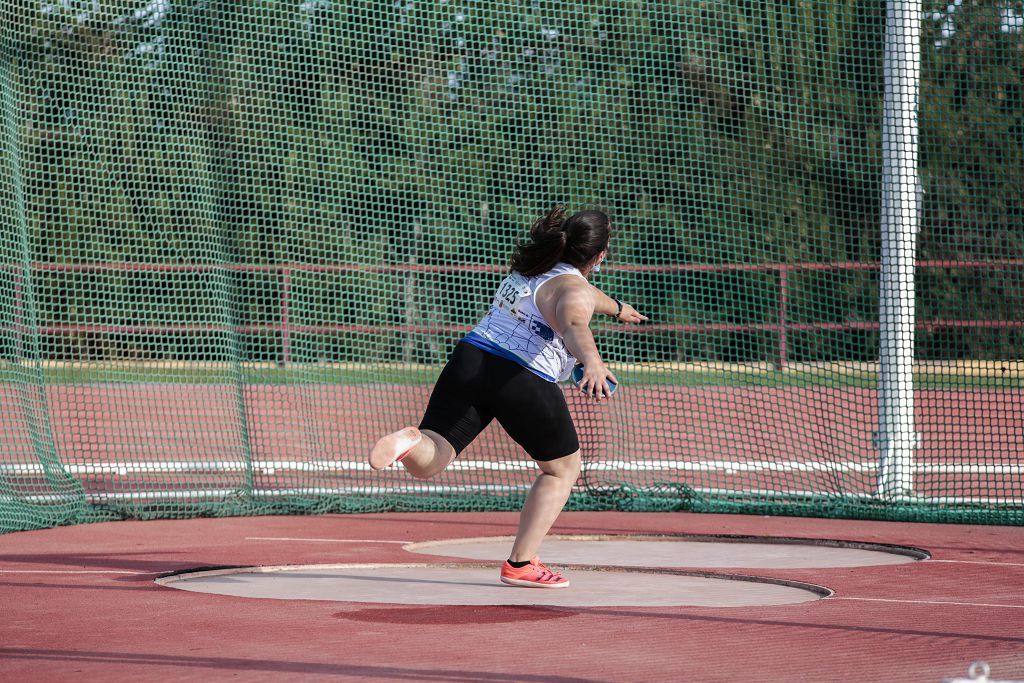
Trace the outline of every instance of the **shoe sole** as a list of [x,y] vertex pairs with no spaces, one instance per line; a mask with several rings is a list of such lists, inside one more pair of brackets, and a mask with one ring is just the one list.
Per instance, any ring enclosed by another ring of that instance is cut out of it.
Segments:
[[375,470],[382,470],[394,463],[399,456],[415,447],[423,437],[416,428],[408,428],[388,435],[379,440],[372,450],[369,459],[370,466]]
[[546,589],[552,589],[567,588],[570,584],[569,580],[559,583],[542,583],[533,581],[514,579],[501,576],[500,579],[502,583],[513,586]]

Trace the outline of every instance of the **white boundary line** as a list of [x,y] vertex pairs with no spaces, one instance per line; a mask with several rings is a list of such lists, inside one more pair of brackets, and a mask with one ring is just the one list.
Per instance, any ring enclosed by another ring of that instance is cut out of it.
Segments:
[[332,543],[356,543],[379,544],[392,544],[405,545],[409,543],[408,541],[381,540],[367,539],[341,539],[319,538],[263,537],[246,537],[245,540],[250,541],[270,541],[293,542]]
[[899,603],[929,605],[971,606],[978,607],[1024,609],[1024,605],[1013,605],[989,603],[962,602],[954,601],[942,601],[899,599],[870,598],[862,597],[839,597],[834,595],[823,599],[831,601],[836,600],[870,602],[893,603]]
[[[333,460],[313,461],[287,460],[225,461],[153,461],[86,463],[66,463],[62,469],[73,475],[115,475],[122,476],[147,474],[256,471],[265,474],[287,471],[318,473],[327,472],[369,472],[373,470],[365,460]],[[716,460],[655,460],[608,460],[585,463],[587,472],[632,472],[655,471],[712,472],[821,472],[860,473],[877,471],[877,461],[861,462],[748,461]],[[915,463],[913,471],[918,474],[989,475],[1024,476],[1024,465],[1005,464]],[[500,472],[535,471],[535,464],[525,461],[457,460],[448,468],[452,471],[495,471]],[[44,475],[46,470],[40,463],[0,463],[0,473],[11,475]]]
[[[527,492],[531,485],[489,485],[465,486],[424,485],[410,484],[403,486],[300,487],[279,489],[265,488],[250,491],[230,488],[209,489],[157,490],[110,493],[102,492],[86,493],[84,499],[90,503],[101,503],[143,501],[173,501],[177,500],[219,502],[234,499],[273,499],[293,496],[304,497],[361,495],[370,496],[384,495],[449,494],[483,494]],[[738,489],[691,487],[695,493],[719,497],[734,501],[740,501],[745,498],[754,498],[766,501],[782,501],[786,499],[804,499],[815,502],[862,500],[867,502],[879,500],[876,496],[866,493],[840,495],[808,490]],[[949,497],[900,496],[885,499],[885,502],[909,504],[1000,505],[1019,506],[1024,505],[1024,498]],[[60,503],[79,498],[73,495],[41,494],[17,499],[26,502],[46,504]],[[680,495],[678,489],[669,485],[639,487],[632,490],[650,494]]]
[[[260,481],[263,486],[250,491],[224,487],[199,490],[177,489],[86,493],[86,500],[91,503],[122,501],[218,500],[242,497],[253,498],[278,498],[290,496],[497,493],[522,492],[529,488],[529,483],[505,485],[446,485],[410,483],[402,485],[364,485],[273,488],[273,482]],[[140,477],[175,473],[198,474],[252,474],[259,480],[282,472],[319,473],[364,473],[373,471],[362,459],[311,461],[296,460],[216,461],[119,461],[96,463],[68,463],[61,466],[71,476],[93,476]],[[617,459],[586,463],[585,470],[590,475],[649,472],[688,472],[733,474],[754,472],[785,473],[875,473],[878,462],[836,462],[700,460],[660,460],[630,461]],[[734,499],[746,497],[777,499],[784,498],[878,500],[872,493],[858,493],[830,495],[814,490],[742,489],[718,487],[691,487],[696,493]],[[1024,478],[1024,465],[933,463],[916,463],[915,474],[976,475],[994,475]],[[925,504],[1024,505],[1024,498],[1003,497],[935,496],[904,495],[885,500],[894,503]],[[457,472],[536,472],[534,463],[525,461],[462,460],[452,464],[451,469]],[[47,473],[41,463],[0,463],[0,476],[43,476]],[[20,499],[36,503],[59,502],[75,496],[56,494],[41,494]],[[638,489],[648,493],[679,494],[671,483],[655,483]],[[599,478],[596,490],[602,489]]]
[[[839,502],[855,499],[868,502],[883,500],[888,503],[915,504],[969,504],[992,505],[1024,505],[1024,498],[1005,498],[941,496],[937,497],[917,496],[910,495],[889,497],[882,499],[873,494],[865,493],[831,494],[810,490],[739,489],[692,487],[695,492],[735,501],[740,498],[749,497],[777,501],[783,498],[803,498],[821,503],[832,500]],[[669,486],[640,487],[639,491],[673,493],[675,489]]]

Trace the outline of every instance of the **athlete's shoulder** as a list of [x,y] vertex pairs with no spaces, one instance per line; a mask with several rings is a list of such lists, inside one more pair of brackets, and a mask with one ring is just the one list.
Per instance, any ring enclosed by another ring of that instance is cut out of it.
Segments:
[[566,262],[558,262],[548,273],[554,276],[567,275],[573,275],[581,279],[585,279],[580,270],[575,266]]
[[540,296],[543,300],[542,304],[547,304],[546,308],[550,305],[550,311],[567,306],[574,308],[580,307],[592,310],[595,304],[592,288],[585,278],[566,273],[554,277],[547,282]]

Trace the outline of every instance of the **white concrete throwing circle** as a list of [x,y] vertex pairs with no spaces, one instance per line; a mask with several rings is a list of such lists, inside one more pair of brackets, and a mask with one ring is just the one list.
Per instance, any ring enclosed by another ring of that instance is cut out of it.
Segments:
[[672,571],[573,568],[564,572],[571,581],[569,588],[543,589],[510,587],[499,582],[499,565],[361,564],[233,568],[183,573],[157,579],[158,584],[188,591],[240,597],[292,600],[311,600],[422,605],[535,605],[577,607],[622,606],[650,607],[683,606],[736,607],[791,604],[813,601],[832,594],[826,589],[808,584],[746,577],[732,577]]
[[[855,567],[909,563],[927,558],[928,554],[917,549],[852,542],[740,537],[650,536],[559,536],[548,536],[541,547],[541,556],[546,563],[604,565],[638,567],[735,568],[805,568]],[[409,544],[403,547],[409,551],[422,554],[478,560],[500,561],[507,559],[513,537],[487,537],[483,538],[451,539]]]

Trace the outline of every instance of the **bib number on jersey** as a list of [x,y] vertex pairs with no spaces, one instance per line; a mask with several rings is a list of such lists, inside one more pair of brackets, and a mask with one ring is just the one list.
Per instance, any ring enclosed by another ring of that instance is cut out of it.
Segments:
[[532,292],[526,279],[520,273],[512,272],[500,284],[494,297],[493,306],[502,310],[519,319],[523,318],[520,308],[521,301],[530,296]]

